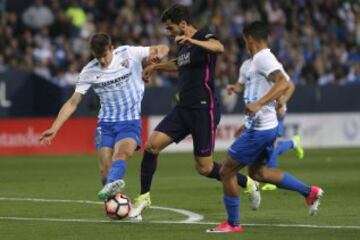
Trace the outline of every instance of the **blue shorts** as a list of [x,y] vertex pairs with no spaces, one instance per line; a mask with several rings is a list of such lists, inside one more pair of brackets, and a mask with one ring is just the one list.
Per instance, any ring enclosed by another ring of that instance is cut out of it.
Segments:
[[126,138],[130,138],[134,139],[137,143],[139,149],[141,145],[141,120],[129,120],[131,121],[113,122],[98,122],[96,130],[95,138],[96,150],[102,147],[106,147],[113,148],[116,143],[121,140]]
[[241,135],[235,141],[228,150],[230,157],[238,162],[243,165],[251,165],[257,162],[261,162],[265,164],[270,160],[274,145],[275,140],[277,136],[277,127],[272,129],[266,130],[261,130],[245,129]]
[[278,122],[278,126],[277,135],[279,137],[283,137],[285,129],[285,125],[284,122],[285,116],[281,117],[277,117]]

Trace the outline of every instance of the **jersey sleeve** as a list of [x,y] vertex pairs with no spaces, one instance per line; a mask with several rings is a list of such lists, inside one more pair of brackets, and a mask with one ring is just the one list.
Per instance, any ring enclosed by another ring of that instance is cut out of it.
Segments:
[[269,51],[269,52],[264,53],[257,57],[254,61],[256,68],[259,72],[261,74],[267,77],[273,72],[276,70],[279,70],[283,72],[284,74],[284,71],[281,63],[279,63],[275,56]]
[[90,89],[91,85],[90,83],[86,81],[86,78],[84,73],[80,73],[80,74],[76,83],[75,90],[75,92],[77,92],[83,95],[85,95],[89,89]]
[[150,53],[150,47],[146,47],[138,46],[137,47],[129,46],[128,49],[129,57],[130,57],[137,61],[141,63],[144,59],[145,58],[149,57]]

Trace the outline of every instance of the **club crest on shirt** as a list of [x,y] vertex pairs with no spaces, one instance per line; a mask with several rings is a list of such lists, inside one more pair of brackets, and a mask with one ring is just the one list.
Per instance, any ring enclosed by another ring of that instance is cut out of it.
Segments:
[[129,68],[129,60],[127,59],[123,59],[125,60],[121,61],[121,63],[120,63],[122,67]]

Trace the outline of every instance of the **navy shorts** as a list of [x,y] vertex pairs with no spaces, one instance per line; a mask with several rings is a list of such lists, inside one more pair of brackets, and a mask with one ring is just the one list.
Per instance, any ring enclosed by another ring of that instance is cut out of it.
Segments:
[[191,134],[193,140],[194,154],[195,156],[204,157],[212,155],[214,149],[215,137],[215,133],[218,123],[220,122],[221,114],[218,108],[212,109],[198,109],[192,108],[174,107],[171,112],[167,114],[165,118],[159,123],[155,129],[157,131],[164,133],[173,139],[174,142],[177,143],[184,139],[187,135]]
[[113,122],[98,122],[96,130],[95,138],[96,150],[102,147],[106,147],[113,148],[116,143],[121,140],[126,138],[130,138],[134,139],[137,143],[139,148],[141,145],[141,120],[129,120],[131,121]]
[[237,161],[243,165],[251,165],[257,162],[261,162],[265,164],[270,160],[273,151],[274,145],[277,135],[277,127],[267,130],[261,130],[245,129],[242,133],[228,149],[228,153],[231,157],[233,159]]

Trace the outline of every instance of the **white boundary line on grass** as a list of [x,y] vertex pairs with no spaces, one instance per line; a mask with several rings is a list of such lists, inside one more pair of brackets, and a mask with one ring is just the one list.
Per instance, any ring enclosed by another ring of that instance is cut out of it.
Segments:
[[[19,201],[40,202],[61,203],[67,203],[88,204],[93,204],[102,205],[103,203],[104,202],[85,200],[74,200],[56,199],[52,199],[30,198],[16,198],[0,197],[0,201]],[[155,209],[169,211],[177,213],[183,215],[187,217],[186,219],[181,221],[176,221],[179,223],[195,223],[200,221],[204,219],[203,215],[198,214],[187,210],[174,208],[165,207],[157,206],[152,206],[151,209]]]
[[[142,224],[138,222],[124,221],[109,220],[87,219],[72,219],[50,218],[41,218],[19,217],[10,217],[0,216],[0,220],[28,221],[54,222],[60,222],[83,223],[113,223],[117,224],[130,223]],[[360,230],[360,226],[341,226],[319,225],[295,224],[242,224],[243,226],[260,227],[267,227],[290,228],[303,228],[324,229],[353,229]],[[206,225],[214,225],[219,224],[214,222],[196,222],[162,221],[149,221],[144,223],[161,224],[183,224]]]
[[[146,221],[146,223],[165,224],[187,224],[210,225],[215,225],[219,223],[213,222],[199,222],[204,219],[202,215],[187,210],[156,206],[150,207],[154,209],[172,211],[187,216],[187,219],[180,221]],[[117,224],[133,222],[131,221],[117,221],[111,220],[89,219],[73,219],[51,218],[42,218],[22,217],[0,216],[0,220],[27,221],[57,222],[87,223],[119,223]],[[261,227],[267,227],[290,228],[303,228],[326,229],[353,229],[360,230],[360,226],[322,225],[298,224],[258,224],[246,223],[242,226]],[[42,202],[65,203],[94,204],[103,204],[102,202],[85,200],[72,200],[50,199],[28,198],[14,198],[0,197],[0,201],[19,201]]]

